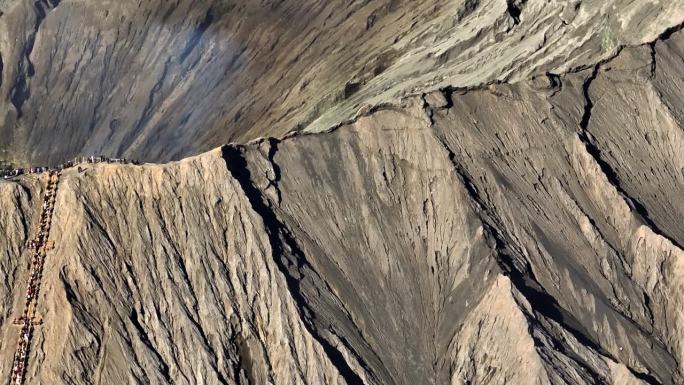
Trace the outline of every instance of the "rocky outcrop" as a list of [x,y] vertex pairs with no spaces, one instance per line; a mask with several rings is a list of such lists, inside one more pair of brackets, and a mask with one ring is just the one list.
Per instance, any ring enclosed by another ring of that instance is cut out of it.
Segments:
[[2,0],[0,8],[0,158],[21,163],[59,163],[79,154],[99,154],[151,161],[166,161],[196,154],[232,141],[243,142],[262,136],[281,136],[293,130],[321,131],[354,117],[359,109],[397,100],[406,95],[447,87],[469,87],[498,82],[515,82],[548,72],[558,74],[593,65],[616,54],[620,48],[654,41],[663,31],[684,23],[684,6],[681,1],[581,0],[565,2],[538,0],[374,1],[271,1],[185,0],[172,2],[131,0],[88,2],[73,0]]

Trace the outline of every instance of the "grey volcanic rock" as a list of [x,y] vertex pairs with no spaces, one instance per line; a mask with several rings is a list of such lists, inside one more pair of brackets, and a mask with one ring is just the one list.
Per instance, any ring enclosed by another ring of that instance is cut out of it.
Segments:
[[293,130],[321,131],[352,118],[361,107],[395,101],[406,95],[446,87],[471,87],[498,81],[517,81],[548,72],[558,74],[594,64],[615,54],[623,46],[651,42],[666,29],[684,23],[684,4],[678,0],[637,1],[627,0],[520,1],[516,0],[346,1],[253,1],[207,0],[155,1],[2,0],[0,4],[0,157],[23,163],[58,163],[79,154],[100,153],[152,161],[165,161],[199,153],[232,141],[242,142],[262,136],[281,136]]
[[[44,320],[32,346],[27,383],[76,384],[545,384],[677,385],[684,383],[684,252],[680,215],[683,184],[682,79],[684,32],[676,32],[653,44],[623,49],[616,57],[587,69],[520,82],[413,96],[366,111],[354,121],[325,132],[258,140],[242,145],[228,145],[199,156],[164,165],[94,165],[65,171],[61,179],[51,237],[57,245],[48,255],[38,309]],[[10,323],[22,296],[26,274],[24,242],[29,238],[41,185],[34,176],[0,184],[1,224],[8,237],[2,241],[0,270],[8,280],[3,289],[0,376],[8,377],[15,331]]]
[[[588,1],[564,2],[522,1],[334,2],[89,2],[0,1],[2,76],[0,140],[8,160],[55,162],[84,151],[166,160],[214,146],[212,151],[171,163],[138,165],[90,164],[65,170],[61,175],[50,236],[56,247],[48,252],[36,312],[43,318],[31,343],[25,384],[222,384],[684,385],[684,201],[684,77],[684,15],[681,2]],[[18,329],[11,321],[21,312],[30,263],[27,241],[35,237],[45,176],[31,175],[0,183],[0,382],[9,379]],[[244,142],[217,147],[230,139]]]

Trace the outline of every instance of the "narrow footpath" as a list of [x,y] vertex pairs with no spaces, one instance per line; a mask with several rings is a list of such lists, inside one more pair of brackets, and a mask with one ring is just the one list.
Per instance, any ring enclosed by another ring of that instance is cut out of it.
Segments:
[[25,380],[32,337],[36,326],[43,322],[36,315],[37,304],[43,270],[47,251],[54,248],[54,243],[49,240],[50,230],[54,208],[55,200],[60,174],[56,171],[49,171],[48,176],[48,181],[42,205],[40,216],[39,228],[36,238],[28,243],[31,256],[29,278],[25,298],[24,308],[21,316],[12,322],[21,328],[13,362],[10,385],[22,385]]

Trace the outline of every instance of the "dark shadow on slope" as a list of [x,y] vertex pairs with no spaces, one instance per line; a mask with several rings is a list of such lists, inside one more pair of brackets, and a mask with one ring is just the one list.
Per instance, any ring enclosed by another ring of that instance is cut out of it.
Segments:
[[[488,204],[482,197],[471,177],[456,159],[456,155],[442,139],[437,137],[446,151],[458,177],[467,192],[476,212],[484,226],[486,235],[494,244],[495,258],[501,269],[510,279],[513,285],[529,302],[533,311],[544,317],[553,321],[560,325],[582,344],[598,353],[615,361],[619,362],[612,354],[604,349],[600,344],[575,316],[561,306],[557,299],[548,293],[536,278],[528,261],[523,258],[518,250],[507,245],[516,245],[500,230],[503,226],[497,221],[495,214],[490,213]],[[650,385],[664,385],[659,379],[647,373],[638,372],[626,364],[627,369],[636,377]],[[574,359],[576,363],[588,370],[591,368],[581,358],[571,352],[563,351],[563,353]],[[540,322],[536,320],[528,320],[532,322]]]
[[39,0],[34,2],[34,11],[36,18],[35,23],[33,27],[33,31],[29,34],[28,39],[21,53],[21,60],[19,68],[19,72],[10,93],[10,100],[16,110],[18,119],[23,116],[23,108],[30,95],[28,80],[35,75],[35,69],[31,60],[31,56],[34,47],[37,34],[40,26],[50,10],[59,5],[60,0],[47,1],[45,0]]
[[506,275],[510,278],[513,284],[528,300],[535,310],[545,317],[554,321],[568,329],[578,341],[605,356],[611,356],[599,344],[589,337],[589,334],[574,317],[566,312],[555,298],[546,292],[536,279],[528,262],[523,265],[520,258],[514,258],[503,236],[492,223],[492,219],[483,210],[487,205],[481,198],[474,184],[463,170],[457,167],[457,172],[470,197],[481,209],[477,211],[485,227],[486,233],[495,243],[496,257],[497,262]]
[[[497,261],[516,289],[528,300],[534,311],[547,318],[552,320],[560,325],[582,344],[604,356],[618,362],[620,361],[601,346],[572,314],[563,308],[554,297],[547,293],[537,280],[529,264],[523,272],[515,268],[514,257],[510,255],[501,234],[489,225],[485,226],[487,234],[494,239],[496,246]],[[599,373],[594,373],[581,357],[574,353],[563,348],[561,344],[557,342],[557,348],[564,354],[572,358],[593,376],[597,377]],[[661,381],[649,374],[639,372],[626,365],[626,367],[634,376],[650,385],[662,385]]]
[[521,7],[525,2],[526,1],[517,2],[513,0],[507,0],[506,3],[507,7],[507,11],[510,16],[513,20],[514,21],[514,25],[518,25],[521,21],[520,17],[522,12]]
[[272,208],[265,203],[260,191],[253,185],[250,172],[241,147],[225,146],[222,149],[222,156],[230,173],[240,184],[253,209],[262,217],[273,253],[274,261],[285,278],[290,292],[298,308],[299,315],[308,331],[323,348],[330,361],[336,368],[347,384],[354,385],[361,385],[365,383],[361,378],[349,365],[341,352],[319,333],[314,323],[315,317],[301,286],[302,277],[301,272],[306,269],[312,270],[305,259],[304,254],[290,233],[278,219]]
[[192,32],[191,36],[182,51],[180,55],[180,62],[184,62],[190,54],[198,45],[203,36],[207,30],[214,20],[210,9],[206,14],[204,18],[196,28],[196,30]]
[[646,207],[637,199],[629,195],[622,186],[619,175],[611,165],[603,158],[601,149],[589,132],[589,124],[591,120],[594,104],[589,91],[591,85],[598,76],[601,64],[597,64],[594,68],[591,74],[584,82],[582,87],[582,91],[585,101],[583,115],[580,122],[580,129],[578,136],[585,146],[587,151],[597,163],[599,167],[610,183],[618,192],[637,215],[653,232],[665,238],[678,248],[684,249],[684,245],[657,225],[651,217]]
[[157,350],[157,349],[151,341],[147,332],[140,322],[139,316],[136,310],[134,309],[129,313],[129,318],[137,333],[140,340],[155,359],[157,361],[159,372],[167,383],[173,383],[171,376],[169,365],[165,361],[161,352]]

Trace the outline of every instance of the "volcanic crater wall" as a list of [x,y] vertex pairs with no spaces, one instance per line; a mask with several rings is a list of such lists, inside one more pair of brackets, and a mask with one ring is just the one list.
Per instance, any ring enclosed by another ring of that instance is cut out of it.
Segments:
[[[201,155],[162,165],[94,165],[62,172],[51,234],[57,247],[48,253],[38,311],[44,317],[30,354],[27,383],[80,384],[513,384],[681,384],[683,380],[684,257],[680,199],[684,183],[682,147],[684,32],[672,32],[651,44],[622,49],[613,59],[561,75],[545,75],[517,83],[431,92],[372,108],[351,122],[325,132],[292,134],[280,139],[261,139],[242,145],[227,145]],[[0,183],[2,227],[0,273],[6,278],[0,302],[0,376],[8,377],[16,332],[11,322],[21,300],[28,270],[25,243],[33,231],[41,189],[38,176]]]
[[193,156],[232,141],[242,143],[263,136],[280,137],[292,131],[320,132],[354,117],[363,106],[394,102],[405,96],[448,87],[470,87],[497,82],[515,82],[546,73],[560,74],[591,65],[614,55],[621,47],[653,42],[664,30],[684,23],[684,4],[677,0],[638,1],[626,0],[547,1],[543,0],[426,0],[320,1],[144,0],[90,1],[74,0],[1,0],[0,9],[0,159],[21,164],[58,164],[78,155],[97,154],[158,162]]

